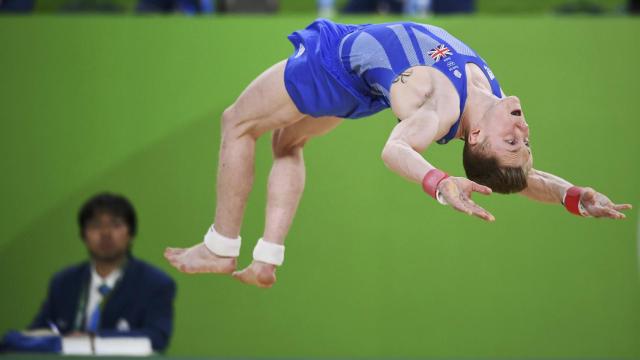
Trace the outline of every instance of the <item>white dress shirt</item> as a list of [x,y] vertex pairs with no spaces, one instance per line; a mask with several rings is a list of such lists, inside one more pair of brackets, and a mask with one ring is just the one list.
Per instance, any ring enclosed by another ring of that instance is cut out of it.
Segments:
[[122,269],[118,268],[110,273],[107,277],[103,278],[98,274],[93,263],[91,266],[91,279],[89,288],[88,299],[85,316],[85,328],[89,325],[90,318],[96,307],[100,306],[103,296],[98,290],[101,285],[106,284],[112,291],[115,285],[122,273]]

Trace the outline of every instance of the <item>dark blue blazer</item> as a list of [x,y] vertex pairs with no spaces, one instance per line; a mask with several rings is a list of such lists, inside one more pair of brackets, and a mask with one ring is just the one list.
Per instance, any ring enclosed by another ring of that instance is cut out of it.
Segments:
[[[105,303],[98,332],[98,336],[145,336],[150,338],[154,351],[163,351],[168,345],[172,330],[173,318],[173,302],[176,290],[175,282],[167,275],[160,270],[142,261],[130,257],[120,279]],[[85,262],[65,269],[54,275],[50,282],[47,296],[39,312],[29,328],[49,328],[51,323],[55,324],[61,333],[65,334],[75,331],[84,331],[85,309],[79,309],[87,301],[86,296],[91,277],[90,262]],[[127,324],[129,329],[123,329],[123,324]]]

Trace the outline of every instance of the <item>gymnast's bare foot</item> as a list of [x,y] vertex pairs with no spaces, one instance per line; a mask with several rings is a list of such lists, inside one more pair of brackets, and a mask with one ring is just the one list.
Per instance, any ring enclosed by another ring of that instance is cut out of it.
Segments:
[[185,249],[175,248],[166,248],[164,254],[165,258],[178,270],[185,273],[211,273],[228,274],[233,272],[236,268],[236,258],[232,257],[221,257],[214,254],[202,243],[201,243]]
[[276,280],[275,270],[276,272],[276,266],[258,261],[254,260],[248,267],[242,270],[233,272],[233,277],[246,284],[254,285],[263,288],[268,288],[272,287]]

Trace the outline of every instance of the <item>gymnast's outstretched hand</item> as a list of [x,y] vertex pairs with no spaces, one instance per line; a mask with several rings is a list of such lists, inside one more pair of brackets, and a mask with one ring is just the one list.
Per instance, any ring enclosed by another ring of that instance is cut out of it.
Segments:
[[471,193],[476,192],[489,196],[492,192],[490,188],[476,183],[463,177],[448,177],[438,183],[438,190],[443,200],[449,205],[455,209],[466,214],[476,216],[487,221],[495,221],[494,216],[471,200]]
[[582,205],[588,214],[588,215],[599,218],[623,219],[627,217],[620,211],[630,209],[633,207],[629,204],[615,204],[606,196],[598,192],[591,188],[585,187],[580,198]]

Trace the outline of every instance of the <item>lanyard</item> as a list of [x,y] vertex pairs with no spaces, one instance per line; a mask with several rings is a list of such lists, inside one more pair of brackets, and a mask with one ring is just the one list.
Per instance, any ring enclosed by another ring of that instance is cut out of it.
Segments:
[[[80,331],[84,329],[84,325],[86,317],[86,308],[88,300],[88,283],[84,282],[80,294],[79,302],[76,313],[74,323],[72,330],[75,331]],[[90,284],[91,279],[90,277],[89,282]]]

